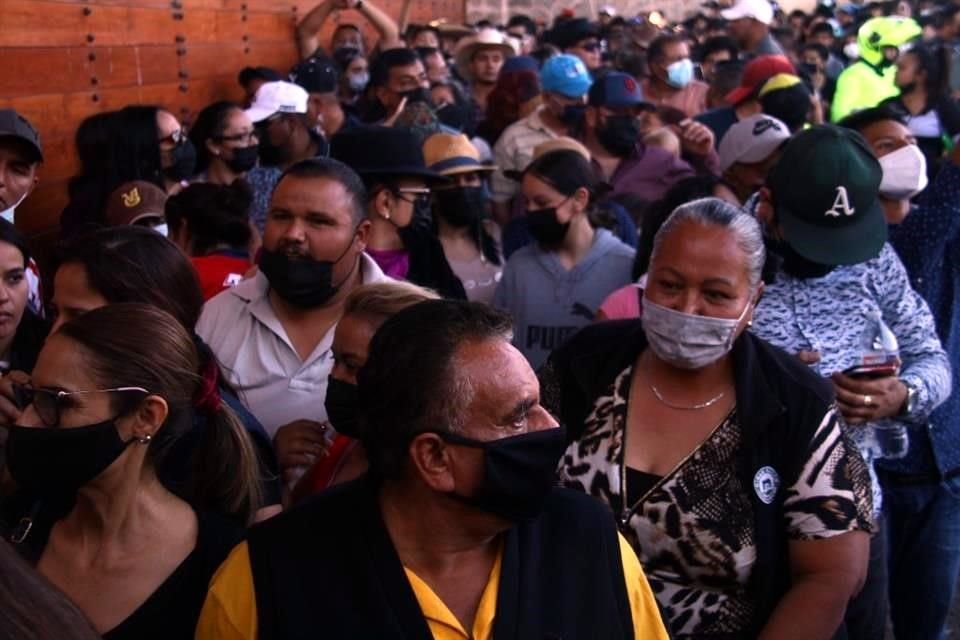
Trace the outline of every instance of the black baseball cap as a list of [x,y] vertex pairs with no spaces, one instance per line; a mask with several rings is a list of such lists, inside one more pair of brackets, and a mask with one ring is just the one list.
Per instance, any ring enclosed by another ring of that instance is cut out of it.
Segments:
[[29,121],[12,109],[0,109],[0,138],[11,138],[23,141],[32,154],[35,162],[43,162],[43,152],[39,134]]
[[290,73],[290,80],[301,87],[309,93],[335,93],[338,88],[338,74],[331,60],[324,57],[313,57],[299,63],[293,67]]
[[849,265],[864,262],[877,256],[887,239],[887,224],[878,197],[882,173],[880,165],[866,142],[859,133],[831,125],[818,125],[801,132],[787,144],[778,163],[772,170],[767,181],[780,227],[787,244],[802,256],[816,263],[827,265]]

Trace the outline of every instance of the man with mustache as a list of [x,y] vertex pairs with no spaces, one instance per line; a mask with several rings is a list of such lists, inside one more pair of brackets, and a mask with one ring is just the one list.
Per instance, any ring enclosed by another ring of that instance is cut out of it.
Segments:
[[263,243],[258,274],[207,302],[197,326],[197,332],[213,350],[230,381],[273,439],[279,464],[287,479],[295,479],[300,468],[310,465],[332,436],[323,402],[328,377],[333,365],[331,346],[335,326],[341,316],[344,299],[358,285],[386,279],[377,264],[364,253],[370,228],[366,215],[366,191],[360,178],[348,166],[331,159],[310,159],[294,165],[284,172],[273,194],[263,234]]

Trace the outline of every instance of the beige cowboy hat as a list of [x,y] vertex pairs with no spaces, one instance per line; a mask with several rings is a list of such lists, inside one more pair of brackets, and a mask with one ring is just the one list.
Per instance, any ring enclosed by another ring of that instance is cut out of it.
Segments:
[[472,81],[472,74],[469,68],[470,63],[477,52],[484,49],[496,49],[501,51],[505,58],[517,55],[517,51],[504,34],[493,28],[484,29],[473,35],[462,39],[457,45],[455,52],[456,67],[459,74],[466,81]]

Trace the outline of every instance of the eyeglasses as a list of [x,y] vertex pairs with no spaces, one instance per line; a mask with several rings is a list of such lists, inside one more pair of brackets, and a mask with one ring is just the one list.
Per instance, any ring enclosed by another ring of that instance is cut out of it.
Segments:
[[67,392],[66,391],[35,388],[31,386],[14,383],[12,386],[17,406],[22,410],[32,405],[40,419],[46,427],[56,427],[60,425],[61,410],[71,406],[73,396],[101,393],[126,393],[135,392],[143,394],[149,394],[147,390],[141,387],[122,387],[98,390]]
[[[392,191],[398,198],[404,201],[422,207],[430,205],[430,197],[431,191],[427,188],[397,188]],[[413,199],[412,200],[402,197],[407,194],[412,195]]]
[[159,138],[159,143],[162,145],[177,146],[186,140],[187,134],[185,130],[181,128],[164,137]]
[[212,138],[219,142],[234,142],[250,144],[254,144],[258,142],[258,134],[256,130],[253,130],[228,136],[226,135],[216,136]]

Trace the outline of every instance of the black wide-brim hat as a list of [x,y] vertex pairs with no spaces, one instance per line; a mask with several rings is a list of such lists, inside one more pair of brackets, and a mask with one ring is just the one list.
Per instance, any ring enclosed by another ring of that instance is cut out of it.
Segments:
[[417,137],[410,129],[402,127],[364,126],[348,130],[333,136],[331,143],[331,156],[349,166],[361,176],[374,176],[419,177],[430,183],[446,184],[449,179],[428,168],[425,162],[421,145]]

